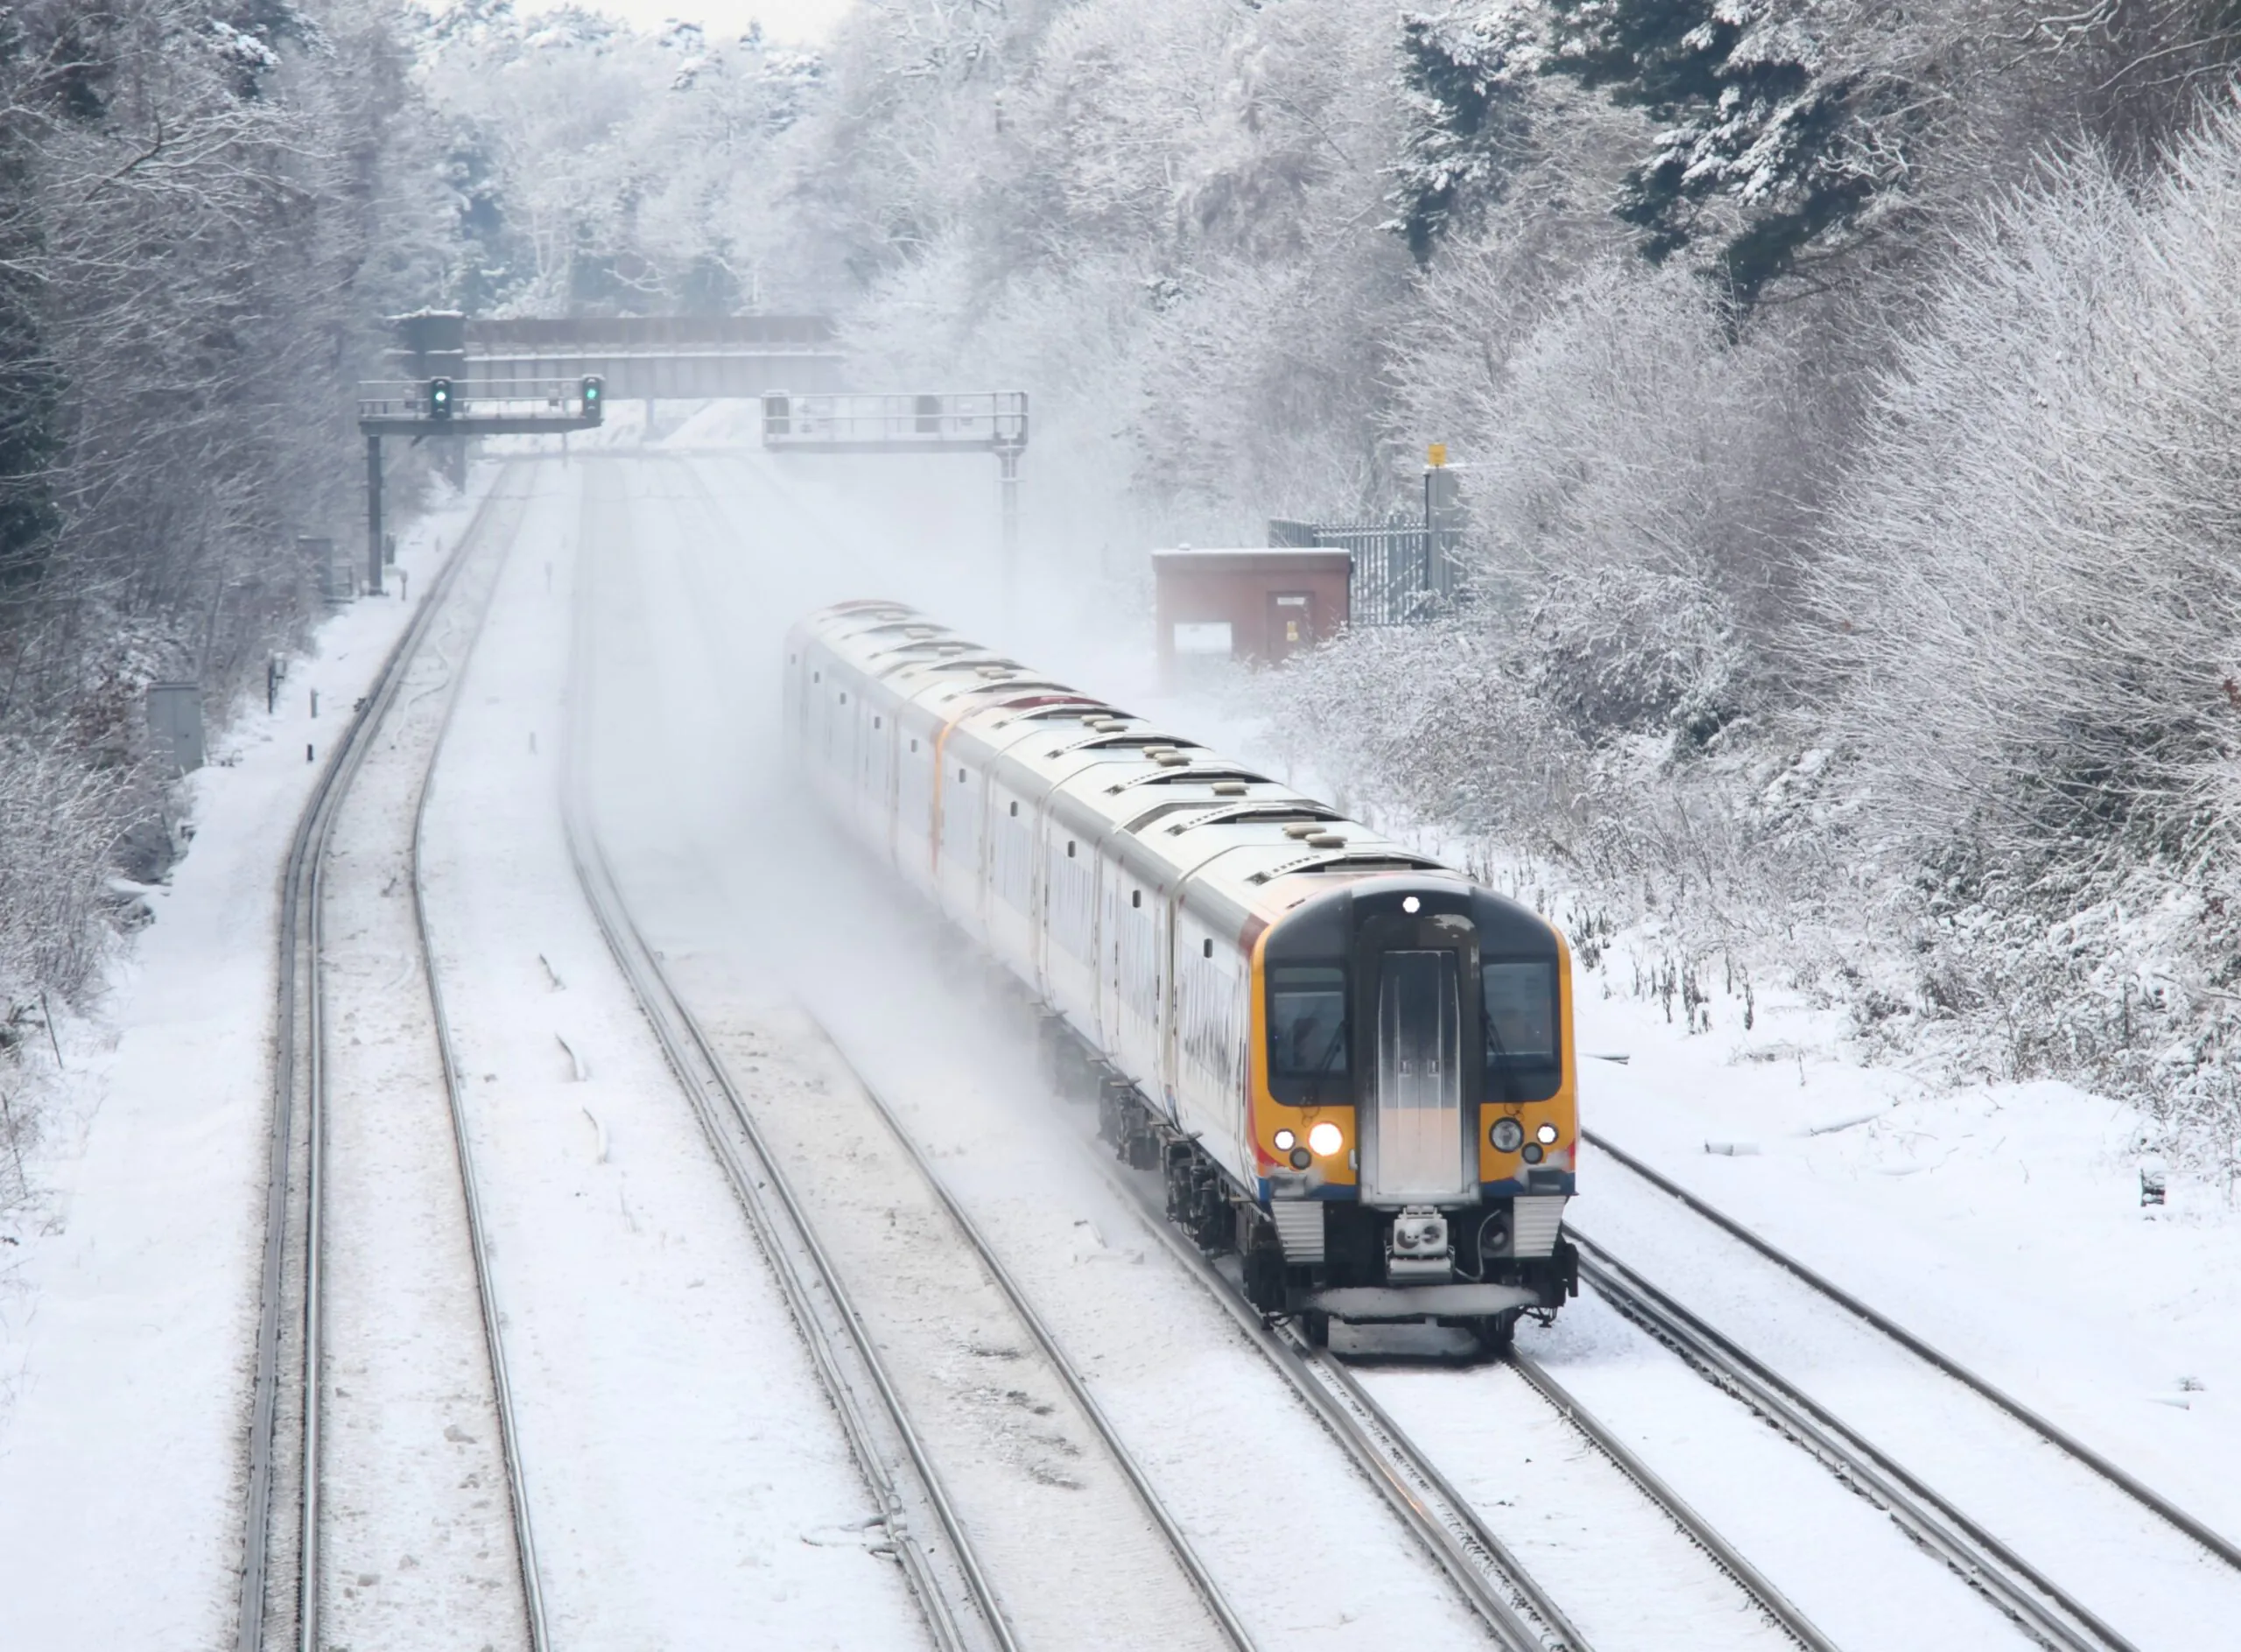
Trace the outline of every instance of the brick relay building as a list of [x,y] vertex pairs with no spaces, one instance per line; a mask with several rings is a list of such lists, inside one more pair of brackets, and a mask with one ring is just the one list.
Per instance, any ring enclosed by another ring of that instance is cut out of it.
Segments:
[[1194,659],[1223,658],[1274,664],[1329,636],[1348,622],[1351,554],[1345,548],[1273,547],[1179,548],[1154,551],[1156,624],[1162,681],[1172,685],[1180,666]]

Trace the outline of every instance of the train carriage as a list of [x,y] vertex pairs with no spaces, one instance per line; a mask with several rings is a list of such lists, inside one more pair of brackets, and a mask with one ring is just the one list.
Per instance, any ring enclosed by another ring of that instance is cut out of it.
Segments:
[[862,843],[924,894],[1041,1002],[1102,1079],[1100,1127],[1122,1156],[1166,1174],[1169,1213],[1206,1248],[1240,1251],[1247,1294],[1264,1311],[1301,1313],[1315,1332],[1329,1322],[1428,1319],[1465,1325],[1498,1343],[1523,1311],[1549,1315],[1577,1288],[1576,1258],[1562,1231],[1577,1143],[1570,961],[1563,936],[1537,914],[1273,781],[969,642],[899,603],[860,601],[825,610],[795,627],[787,646],[786,710],[791,746],[812,790]]

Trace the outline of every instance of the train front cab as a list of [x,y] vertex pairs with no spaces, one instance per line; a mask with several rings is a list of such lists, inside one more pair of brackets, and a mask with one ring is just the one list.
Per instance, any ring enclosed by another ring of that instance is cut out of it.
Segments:
[[1577,1290],[1577,1258],[1561,1232],[1562,1210],[1574,1190],[1577,1117],[1568,953],[1561,935],[1529,910],[1459,879],[1406,875],[1365,879],[1309,899],[1267,930],[1255,946],[1254,1153],[1270,1222],[1247,1269],[1261,1305],[1304,1313],[1317,1331],[1331,1317],[1358,1321],[1431,1318],[1469,1325],[1492,1342],[1506,1339],[1520,1311],[1550,1311]]

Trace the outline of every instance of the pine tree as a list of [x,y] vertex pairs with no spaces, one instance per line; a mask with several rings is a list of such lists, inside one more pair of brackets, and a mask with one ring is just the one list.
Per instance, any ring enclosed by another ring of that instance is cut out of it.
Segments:
[[[1831,67],[1822,41],[1788,0],[1551,0],[1554,19],[1547,70],[1608,91],[1616,103],[1640,108],[1662,127],[1651,156],[1629,173],[1618,211],[1646,231],[1645,252],[1659,261],[1695,243],[1710,220],[1726,234],[1716,264],[1734,303],[1746,306],[1812,244],[1858,224],[1902,172],[1904,135],[1899,86],[1889,77]],[[1715,200],[1732,207],[1729,214],[1707,214]]]
[[1399,214],[1386,227],[1402,235],[1419,264],[1429,262],[1436,243],[1458,221],[1500,199],[1528,135],[1523,88],[1540,67],[1539,32],[1514,11],[1505,9],[1474,15],[1438,17],[1404,13],[1402,20],[1401,81],[1408,136],[1391,199]]

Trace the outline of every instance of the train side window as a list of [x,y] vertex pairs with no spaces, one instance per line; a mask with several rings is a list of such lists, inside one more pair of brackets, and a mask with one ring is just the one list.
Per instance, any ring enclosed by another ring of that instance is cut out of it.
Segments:
[[1067,858],[1076,858],[1077,844],[1075,840],[1069,840],[1066,848]]
[[821,683],[821,671],[812,671],[812,683]]
[[958,771],[958,779],[961,784],[967,779],[967,770],[961,766]]
[[874,721],[874,727],[875,730],[880,729],[882,726],[882,719],[880,715],[875,715]]
[[919,743],[917,740],[914,738],[910,741],[910,749],[912,753],[916,753],[918,749]]
[[845,691],[841,691],[839,695],[839,703],[844,706],[847,703],[847,695]]
[[1288,966],[1270,969],[1269,1055],[1273,1075],[1296,1079],[1345,1078],[1349,1072],[1349,1036],[1345,970],[1335,966]]
[[1142,904],[1142,893],[1141,889],[1132,891],[1132,908],[1141,908]]
[[1208,959],[1212,958],[1213,951],[1213,946],[1211,938],[1207,938],[1202,942],[1202,956]]

